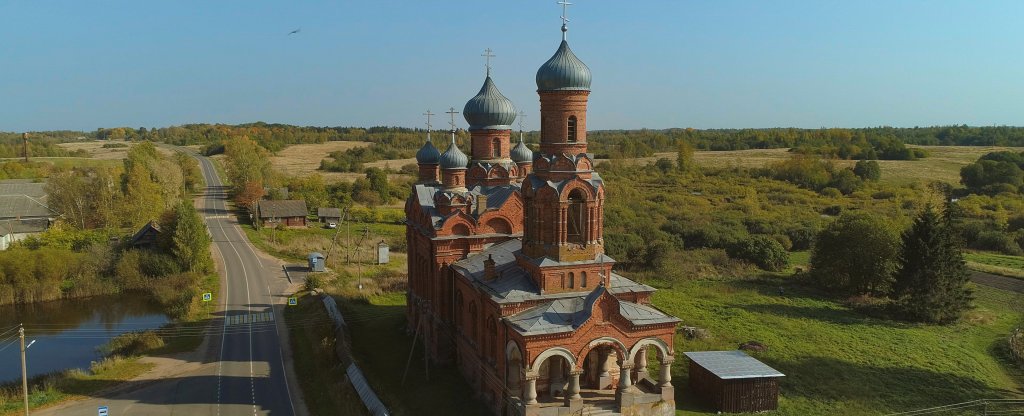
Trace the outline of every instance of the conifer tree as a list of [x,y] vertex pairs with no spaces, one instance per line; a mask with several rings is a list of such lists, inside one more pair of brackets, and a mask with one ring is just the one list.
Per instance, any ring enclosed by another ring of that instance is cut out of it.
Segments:
[[918,216],[909,230],[904,233],[899,265],[893,287],[893,295],[904,318],[912,320],[936,323],[945,323],[957,320],[963,311],[969,308],[972,300],[972,291],[966,286],[969,276],[963,256],[961,244],[951,227],[949,216],[941,216],[933,206],[929,205]]

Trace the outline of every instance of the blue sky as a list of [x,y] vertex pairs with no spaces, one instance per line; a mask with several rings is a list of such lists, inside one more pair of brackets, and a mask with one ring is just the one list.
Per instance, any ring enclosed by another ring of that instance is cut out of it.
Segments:
[[[483,48],[494,48],[493,75],[499,89],[527,114],[526,128],[536,129],[539,109],[534,82],[535,70],[554,52],[560,39],[560,8],[553,1],[183,1],[10,1],[0,1],[0,131],[79,129],[120,126],[153,127],[202,122],[237,123],[259,121],[322,126],[421,125],[426,108],[440,114],[451,105],[459,110],[478,90],[484,75]],[[578,1],[570,9],[569,44],[594,73],[588,123],[590,129],[648,128],[833,127],[1024,124],[1024,1],[723,1]]]

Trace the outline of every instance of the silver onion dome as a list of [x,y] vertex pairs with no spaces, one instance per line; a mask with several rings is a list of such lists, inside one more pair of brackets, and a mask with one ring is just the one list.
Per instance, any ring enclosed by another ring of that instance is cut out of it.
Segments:
[[451,143],[446,151],[440,155],[439,162],[441,169],[466,169],[469,163],[469,157],[460,150],[455,142],[454,133]]
[[590,91],[591,73],[587,65],[577,58],[568,45],[567,41],[563,40],[553,56],[538,69],[536,76],[536,83],[539,91],[578,90]]
[[500,93],[489,75],[478,93],[466,103],[463,112],[464,117],[472,130],[486,129],[501,130],[511,129],[511,125],[515,120],[517,111],[513,103]]
[[533,151],[528,148],[525,144],[521,137],[519,142],[512,150],[510,155],[512,160],[517,163],[523,163],[532,162],[533,158]]
[[418,164],[438,164],[441,155],[440,151],[436,148],[428,138],[424,145],[420,148],[416,154],[416,159]]

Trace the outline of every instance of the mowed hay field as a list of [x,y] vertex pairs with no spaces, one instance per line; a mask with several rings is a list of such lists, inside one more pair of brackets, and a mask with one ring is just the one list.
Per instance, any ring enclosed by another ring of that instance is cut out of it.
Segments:
[[[91,159],[107,160],[121,160],[126,158],[128,150],[138,142],[112,141],[105,141],[95,140],[97,141],[76,142],[60,143],[57,145],[69,151],[83,150],[89,153]],[[157,146],[157,151],[166,155],[173,154],[172,150]],[[128,147],[104,148],[104,144],[116,144],[126,144]],[[44,158],[47,159],[64,159],[62,158]]]
[[[959,172],[962,167],[975,161],[984,154],[999,151],[1007,151],[1022,152],[1024,148],[1010,147],[944,146],[911,146],[925,149],[929,154],[927,158],[911,161],[880,160],[878,162],[882,170],[882,181],[897,184],[925,183],[937,180],[954,184],[959,183],[960,177]],[[708,167],[725,168],[729,167],[760,168],[772,163],[784,160],[793,156],[787,149],[755,149],[736,151],[697,151],[694,156],[699,165]],[[654,157],[635,159],[641,163],[653,162],[660,158],[676,159],[676,153],[657,153]],[[851,167],[857,162],[853,160],[837,160],[833,162],[839,167]]]
[[[345,141],[333,141],[320,144],[302,144],[289,146],[271,157],[271,164],[276,171],[291,176],[305,176],[315,173],[320,174],[326,183],[334,183],[342,181],[352,182],[358,178],[365,177],[363,172],[329,172],[319,170],[321,161],[327,158],[330,153],[336,151],[342,151],[358,147],[364,147],[373,143],[367,142]],[[415,159],[400,159],[398,160],[384,160],[364,164],[365,167],[389,168],[396,171],[406,164],[415,163]],[[389,175],[392,180],[405,175]]]

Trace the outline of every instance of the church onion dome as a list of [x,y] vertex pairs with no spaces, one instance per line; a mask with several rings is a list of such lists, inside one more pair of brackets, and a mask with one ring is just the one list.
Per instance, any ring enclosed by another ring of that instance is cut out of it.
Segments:
[[519,163],[532,163],[533,157],[533,151],[529,149],[521,139],[517,145],[511,150],[511,158],[514,162]]
[[500,93],[488,74],[483,85],[477,95],[470,99],[465,105],[462,113],[472,130],[488,129],[495,130],[509,130],[516,117],[517,112],[512,102]]
[[460,150],[455,142],[453,137],[451,144],[445,152],[440,155],[439,162],[441,169],[466,169],[469,163],[469,157]]
[[591,73],[586,64],[579,60],[569,47],[567,41],[563,40],[554,55],[538,69],[536,76],[536,83],[539,91],[590,90],[591,80]]
[[432,143],[429,138],[424,145],[419,150],[416,154],[416,159],[418,164],[438,164],[441,156],[440,152]]

